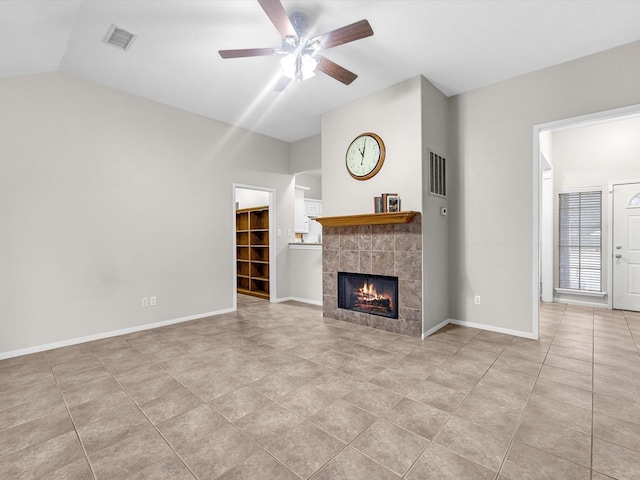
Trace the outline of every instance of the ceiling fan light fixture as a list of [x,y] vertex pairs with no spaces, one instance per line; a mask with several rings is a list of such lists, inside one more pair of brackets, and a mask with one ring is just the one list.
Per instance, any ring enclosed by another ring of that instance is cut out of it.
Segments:
[[283,37],[282,42],[282,51],[285,52],[290,52],[294,50],[297,46],[298,45],[298,41],[297,37],[290,35]]
[[290,53],[281,58],[281,66],[283,71],[283,75],[293,80],[302,81],[312,77],[315,75],[315,70],[318,64],[318,60],[309,54],[302,54]]
[[218,51],[222,58],[236,58],[274,55],[280,57],[282,70],[281,77],[276,85],[275,91],[283,91],[292,79],[300,82],[315,75],[316,69],[346,85],[350,85],[358,76],[354,73],[321,55],[324,50],[371,36],[373,31],[368,21],[364,19],[320,35],[310,37],[306,31],[309,23],[307,15],[295,11],[289,16],[280,0],[257,0],[260,6],[280,35],[282,42],[282,49],[266,48],[250,48]]

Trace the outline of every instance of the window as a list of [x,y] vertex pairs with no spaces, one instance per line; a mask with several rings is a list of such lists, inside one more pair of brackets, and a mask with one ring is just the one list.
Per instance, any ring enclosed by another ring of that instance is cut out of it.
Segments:
[[601,191],[592,191],[577,191],[559,194],[559,288],[591,292],[601,292],[601,208],[602,196]]

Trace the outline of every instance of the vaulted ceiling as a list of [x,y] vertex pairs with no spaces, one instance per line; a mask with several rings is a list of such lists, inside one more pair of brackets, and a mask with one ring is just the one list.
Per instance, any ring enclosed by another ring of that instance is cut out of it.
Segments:
[[[256,0],[4,0],[0,2],[0,78],[59,71],[290,142],[320,133],[320,114],[417,75],[423,75],[448,96],[453,95],[604,50],[640,40],[640,2],[609,0],[568,1],[516,0],[505,1],[335,0],[281,0],[288,13],[299,11],[309,15],[309,34],[320,34],[366,18],[374,30],[373,36],[325,50],[324,56],[359,75],[353,83],[347,86],[322,73],[278,93],[273,90],[280,73],[279,58],[268,56],[222,60],[217,50],[281,46],[281,37]],[[138,35],[126,53],[102,42],[112,24]]]

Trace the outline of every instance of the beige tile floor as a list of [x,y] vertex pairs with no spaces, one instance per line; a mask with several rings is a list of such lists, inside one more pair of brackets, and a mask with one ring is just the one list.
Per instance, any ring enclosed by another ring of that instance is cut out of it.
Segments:
[[274,304],[242,296],[239,312],[0,361],[0,479],[235,479],[449,479],[640,479],[640,314],[546,304],[541,306],[540,342],[450,325],[425,341],[322,318],[318,308],[299,304]]

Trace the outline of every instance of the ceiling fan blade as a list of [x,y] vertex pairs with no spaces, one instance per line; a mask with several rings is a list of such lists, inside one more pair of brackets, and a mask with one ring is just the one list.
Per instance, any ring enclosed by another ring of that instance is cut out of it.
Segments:
[[282,37],[290,36],[299,37],[293,26],[286,11],[280,1],[281,0],[258,0],[258,2],[261,6]]
[[284,75],[280,77],[275,86],[274,91],[279,92],[283,91],[288,87],[292,80]]
[[317,69],[343,83],[347,85],[351,84],[357,77],[357,75],[332,61],[322,56],[316,57],[319,61]]
[[219,50],[219,53],[222,58],[239,58],[243,57],[264,56],[269,56],[274,55],[279,50],[272,48],[255,48],[253,49],[243,49],[223,50]]
[[373,35],[373,31],[368,21],[366,20],[362,20],[346,26],[345,26],[318,36],[314,37],[312,41],[318,40],[321,44],[323,49],[327,49]]

